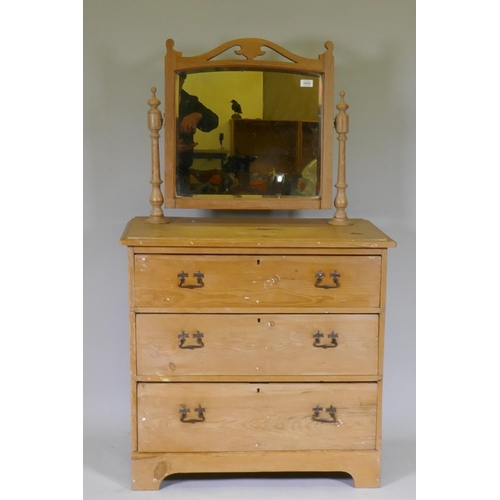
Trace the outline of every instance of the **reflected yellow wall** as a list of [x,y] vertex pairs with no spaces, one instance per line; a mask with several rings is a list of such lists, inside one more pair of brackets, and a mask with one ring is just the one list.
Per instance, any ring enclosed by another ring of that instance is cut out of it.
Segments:
[[[265,72],[263,81],[264,87],[264,105],[263,118],[270,120],[305,120],[318,121],[319,83],[319,77],[315,76],[275,72]],[[301,87],[301,80],[308,80],[313,82],[313,87]]]
[[263,118],[263,77],[262,72],[246,71],[221,71],[218,72],[192,73],[188,75],[183,87],[186,92],[197,96],[203,104],[219,116],[219,127],[211,132],[205,133],[198,130],[194,139],[198,144],[197,149],[220,149],[219,133],[224,133],[223,148],[230,150],[230,128],[229,121],[233,113],[230,100],[234,99],[239,102],[242,108],[242,118]]

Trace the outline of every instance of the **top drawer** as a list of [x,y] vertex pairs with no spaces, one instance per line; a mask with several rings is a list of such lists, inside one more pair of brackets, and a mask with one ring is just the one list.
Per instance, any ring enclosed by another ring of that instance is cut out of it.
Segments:
[[380,306],[381,256],[287,256],[267,255],[262,256],[136,254],[134,266],[134,307],[163,308],[172,312],[244,312],[249,310],[273,312],[287,311],[302,312],[326,312],[331,309],[342,308],[376,308]]

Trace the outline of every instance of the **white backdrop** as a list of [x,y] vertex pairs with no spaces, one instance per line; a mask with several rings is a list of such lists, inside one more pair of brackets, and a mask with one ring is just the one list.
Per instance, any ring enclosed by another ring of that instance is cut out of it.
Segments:
[[[210,0],[147,0],[85,0],[84,5],[84,120],[83,124],[84,186],[84,428],[88,443],[129,432],[129,364],[126,249],[118,244],[126,223],[135,216],[150,214],[150,146],[147,115],[151,86],[157,86],[163,110],[163,62],[166,39],[174,38],[176,49],[187,55],[196,55],[231,39],[243,37],[266,38],[304,57],[315,57],[324,50],[324,41],[334,42],[335,70],[335,94],[344,89],[349,106],[350,126],[347,145],[348,216],[368,219],[398,242],[398,247],[389,251],[383,411],[383,440],[403,450],[415,437],[415,1],[387,0]],[[334,211],[273,213],[269,216],[331,217]],[[183,215],[208,215],[202,212],[183,211]]]

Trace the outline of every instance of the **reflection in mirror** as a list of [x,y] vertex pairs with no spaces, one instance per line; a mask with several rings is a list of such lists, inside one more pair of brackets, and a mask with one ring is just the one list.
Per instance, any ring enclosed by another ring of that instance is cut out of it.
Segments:
[[271,197],[296,196],[313,198],[319,196],[320,188],[319,125],[320,121],[320,77],[316,75],[274,71],[224,70],[217,69],[201,72],[179,72],[177,99],[177,196],[214,197]]

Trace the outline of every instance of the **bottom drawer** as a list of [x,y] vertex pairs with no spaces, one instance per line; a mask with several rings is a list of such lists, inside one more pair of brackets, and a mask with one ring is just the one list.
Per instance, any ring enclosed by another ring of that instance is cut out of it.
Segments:
[[148,383],[139,383],[137,388],[138,452],[200,452],[288,450],[366,450],[375,448],[377,399],[377,382],[365,383]]

